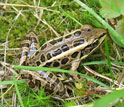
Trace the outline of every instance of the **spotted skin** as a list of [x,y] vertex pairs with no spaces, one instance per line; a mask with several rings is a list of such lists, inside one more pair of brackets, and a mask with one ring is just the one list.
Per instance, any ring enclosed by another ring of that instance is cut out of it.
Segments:
[[[22,66],[25,61],[25,64],[30,64],[28,65],[32,66],[51,67],[62,68],[68,65],[70,66],[70,70],[75,71],[77,71],[77,69],[79,65],[81,60],[85,58],[90,54],[101,44],[105,37],[106,31],[103,29],[97,28],[93,28],[93,27],[89,25],[85,25],[80,29],[76,30],[68,34],[58,38],[56,38],[47,42],[41,46],[38,50],[35,50],[35,52],[33,54],[29,55],[28,60],[26,56],[28,51],[29,51],[29,47],[31,42],[29,40],[25,40],[26,45],[23,45],[25,50],[22,51],[22,60],[19,62],[23,63],[21,64]],[[37,78],[33,72],[34,83],[36,86],[35,80],[39,80],[41,82],[41,86],[43,86],[47,88],[45,89],[51,91],[49,92],[58,93],[64,93],[65,90],[67,90],[66,85],[64,86],[62,82],[62,81],[59,80],[55,74],[50,75],[52,74],[49,72],[37,71],[37,74],[35,74],[40,76],[38,77]],[[79,81],[79,77],[78,76],[74,74],[70,74],[74,80]],[[38,40],[33,38],[33,41],[35,41],[35,43],[39,43],[35,40]],[[51,87],[55,86],[55,88],[54,89]],[[59,87],[60,90],[56,89]],[[31,86],[33,87],[34,85],[32,84]],[[25,54],[23,53],[24,51],[25,53]],[[28,81],[30,81],[29,78]],[[50,89],[47,89],[48,88]]]

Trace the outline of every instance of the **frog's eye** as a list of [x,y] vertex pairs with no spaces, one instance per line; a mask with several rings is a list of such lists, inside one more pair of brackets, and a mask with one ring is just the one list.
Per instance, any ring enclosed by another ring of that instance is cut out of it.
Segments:
[[87,32],[91,32],[93,30],[89,29],[82,29],[82,31]]
[[91,27],[93,26],[87,25],[83,25],[82,29],[81,30],[85,32],[91,32],[93,28]]
[[92,29],[87,29],[88,32],[92,31],[90,30]]

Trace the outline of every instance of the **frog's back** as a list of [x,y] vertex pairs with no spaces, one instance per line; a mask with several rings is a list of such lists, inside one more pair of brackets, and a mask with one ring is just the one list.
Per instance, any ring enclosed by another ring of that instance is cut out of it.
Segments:
[[[88,48],[89,50],[89,47],[91,52],[92,50],[90,49],[93,49],[99,44],[98,41],[93,41],[97,38],[98,39],[102,34],[103,36],[103,32],[106,32],[102,29],[97,29],[90,27],[92,26],[86,25],[81,29],[79,29],[64,36],[57,38],[54,39],[47,42],[36,51],[34,55],[33,54],[29,60],[29,65],[41,66],[52,67],[62,67],[66,65],[71,65],[72,61],[76,60],[82,57],[83,55],[84,49]],[[91,44],[94,44],[94,46],[91,46]],[[86,53],[84,54],[90,54],[88,53],[90,52]]]

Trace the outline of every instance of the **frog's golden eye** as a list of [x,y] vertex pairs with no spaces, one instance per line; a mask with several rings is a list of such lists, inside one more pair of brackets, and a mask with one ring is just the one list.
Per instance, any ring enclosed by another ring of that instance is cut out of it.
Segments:
[[92,26],[88,25],[83,25],[82,29],[80,30],[84,31],[91,32],[93,28]]

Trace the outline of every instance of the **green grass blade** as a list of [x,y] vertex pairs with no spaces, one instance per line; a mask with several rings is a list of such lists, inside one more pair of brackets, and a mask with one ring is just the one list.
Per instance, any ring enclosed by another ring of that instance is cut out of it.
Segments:
[[111,62],[111,63],[119,65],[124,65],[124,62],[112,61]]
[[111,74],[112,80],[114,80],[114,76],[112,72],[111,63],[109,52],[108,41],[107,43],[107,38],[105,38],[105,49],[107,57],[107,59],[109,70]]
[[13,79],[16,91],[16,92],[18,96],[19,101],[21,105],[21,107],[24,107],[20,93],[18,88],[16,80],[15,75],[13,75]]
[[85,78],[94,82],[95,83],[96,83],[106,88],[111,89],[110,87],[99,81],[93,78],[86,75],[82,74],[78,72],[72,72],[74,71],[60,69],[54,68],[40,67],[24,66],[20,66],[14,65],[13,68],[18,69],[32,70],[35,72],[36,71],[42,70],[43,71],[52,71],[56,72],[69,73],[77,74],[83,77],[84,78]]
[[0,107],[5,107],[5,106],[0,103]]
[[87,5],[83,3],[79,0],[74,0],[75,2],[84,8],[91,14],[101,23],[108,29],[111,34],[112,39],[116,42],[119,46],[124,47],[124,40],[123,36],[119,35],[110,25],[106,22],[97,14],[96,13],[93,9],[88,7]]
[[97,100],[96,102],[95,100],[94,107],[108,107],[108,105],[109,105],[118,99],[124,96],[124,90],[118,90],[114,91],[111,93],[107,95],[102,98]]
[[83,63],[80,65],[88,65],[101,64],[107,64],[107,61],[94,61],[90,62]]
[[[13,81],[0,81],[0,85],[4,85],[13,84]],[[24,81],[23,80],[19,80],[18,79],[17,84],[24,83]]]

